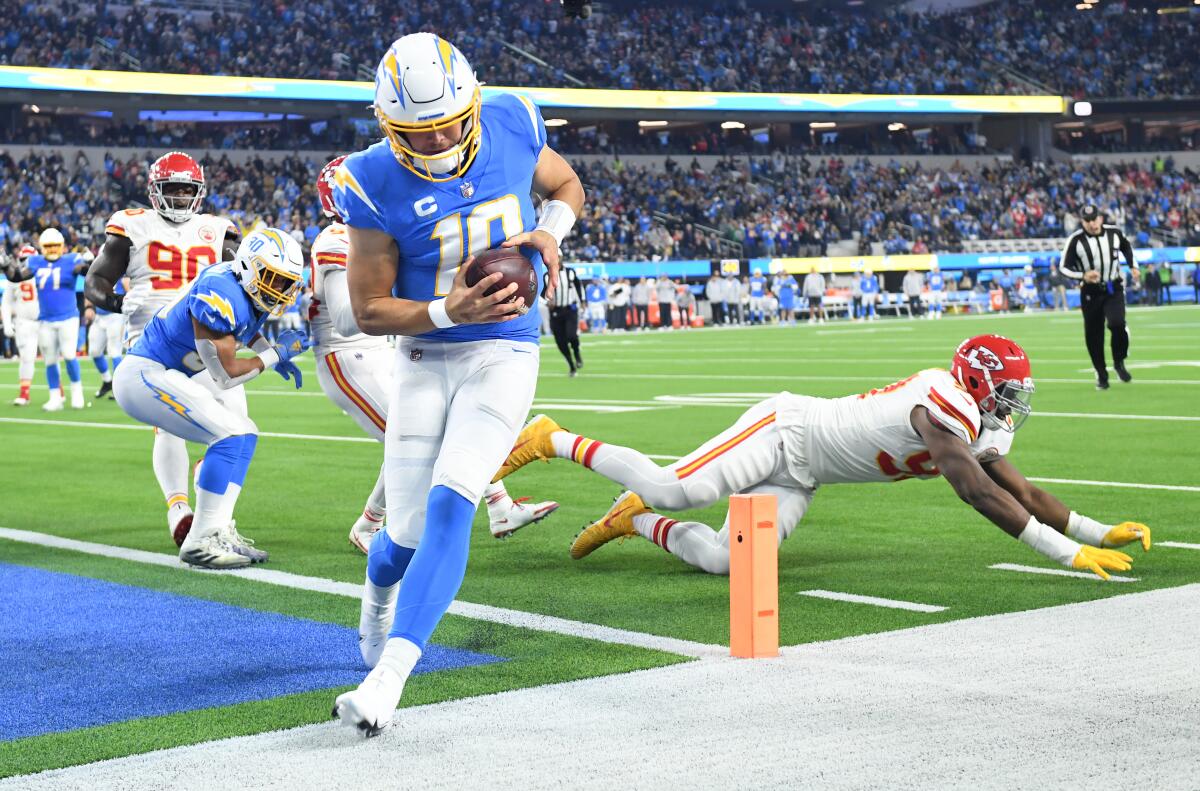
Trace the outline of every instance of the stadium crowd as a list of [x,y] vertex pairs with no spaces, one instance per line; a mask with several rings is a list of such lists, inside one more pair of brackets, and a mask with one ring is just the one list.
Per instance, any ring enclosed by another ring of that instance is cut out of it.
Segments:
[[[486,82],[499,85],[552,85],[646,89],[961,94],[1041,93],[1028,76],[1055,90],[1082,96],[1136,96],[1193,95],[1198,92],[1196,70],[1180,67],[1190,61],[1198,14],[1145,14],[1117,3],[1080,13],[1071,4],[1022,0],[999,2],[948,14],[807,7],[802,10],[747,7],[735,2],[641,4],[616,1],[587,21],[564,18],[558,4],[534,0],[471,2],[467,0],[419,0],[399,5],[367,0],[317,0],[301,5],[248,0],[249,20],[231,13],[140,7],[134,20],[125,5],[66,1],[56,6],[4,0],[0,5],[9,24],[0,39],[0,62],[19,65],[324,79],[357,79],[363,52],[383,52],[395,30],[449,32]],[[541,63],[519,54],[505,43],[537,57]]]
[[[1168,157],[1145,167],[1096,163],[1074,166],[996,161],[984,168],[933,169],[896,163],[872,164],[864,159],[789,157],[778,153],[771,157],[721,160],[707,172],[695,159],[688,163],[666,158],[664,170],[624,164],[620,159],[573,163],[593,197],[565,249],[578,260],[641,260],[725,256],[732,241],[744,256],[824,255],[829,244],[859,236],[859,251],[866,253],[879,243],[887,253],[960,251],[965,240],[1062,237],[1075,228],[1075,212],[1088,201],[1095,202],[1140,245],[1158,228],[1168,229],[1193,242],[1200,240],[1200,174],[1178,169]],[[105,222],[113,211],[145,202],[145,172],[151,159],[150,153],[123,161],[110,155],[94,170],[82,154],[36,153],[19,160],[0,152],[0,242],[25,242],[47,227],[59,227],[81,242],[100,242]],[[209,183],[208,209],[250,228],[260,220],[310,242],[319,230],[320,213],[312,182],[324,161],[292,155],[278,159],[256,158],[241,166],[224,155],[203,160]]]

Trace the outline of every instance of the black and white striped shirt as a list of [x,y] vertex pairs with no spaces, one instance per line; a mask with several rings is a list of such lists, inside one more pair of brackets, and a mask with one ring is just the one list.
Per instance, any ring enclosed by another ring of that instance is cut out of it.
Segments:
[[[581,305],[584,301],[584,291],[577,274],[572,268],[564,265],[559,272],[559,285],[555,292],[548,300],[548,305],[551,310],[561,309]],[[545,295],[549,282],[549,274],[548,269],[544,276],[542,294]]]
[[1135,273],[1138,269],[1131,243],[1115,225],[1104,224],[1099,235],[1091,235],[1082,227],[1069,237],[1063,250],[1059,267],[1060,272],[1066,277],[1076,281],[1082,281],[1086,272],[1098,271],[1102,282],[1122,280],[1119,255],[1123,255],[1127,263]]

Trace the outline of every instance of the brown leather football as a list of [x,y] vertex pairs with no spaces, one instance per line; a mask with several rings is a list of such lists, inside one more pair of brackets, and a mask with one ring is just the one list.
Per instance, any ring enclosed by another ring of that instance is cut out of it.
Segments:
[[503,278],[485,293],[490,294],[502,289],[510,283],[517,283],[517,289],[510,301],[520,297],[524,298],[524,306],[519,312],[523,314],[535,305],[539,289],[535,270],[532,262],[515,248],[495,248],[479,254],[472,263],[465,276],[467,286],[473,286],[486,276],[497,272],[502,274]]

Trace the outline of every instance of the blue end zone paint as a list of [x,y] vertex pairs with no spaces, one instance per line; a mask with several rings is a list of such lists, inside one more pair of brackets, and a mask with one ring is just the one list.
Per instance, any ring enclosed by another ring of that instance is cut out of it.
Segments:
[[[365,674],[354,629],[61,573],[0,563],[0,741],[139,718],[231,704],[359,683]],[[414,672],[421,673],[506,661],[499,657],[430,644]]]

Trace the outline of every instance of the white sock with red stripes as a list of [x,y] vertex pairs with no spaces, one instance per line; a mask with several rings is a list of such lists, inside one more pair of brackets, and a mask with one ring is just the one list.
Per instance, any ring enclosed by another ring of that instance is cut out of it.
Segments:
[[514,503],[501,482],[491,484],[485,489],[483,497],[487,506],[490,521],[505,520]]
[[638,534],[691,565],[713,574],[728,574],[729,562],[729,549],[721,541],[718,533],[708,526],[697,522],[680,522],[656,513],[639,514],[633,518],[633,525]]
[[664,502],[662,495],[667,487],[673,491],[678,488],[678,479],[673,470],[660,466],[643,454],[630,448],[609,444],[560,430],[551,436],[556,456],[576,462],[637,493],[649,504]]
[[383,523],[386,513],[386,498],[384,473],[382,468],[364,509],[363,517],[372,523]]

